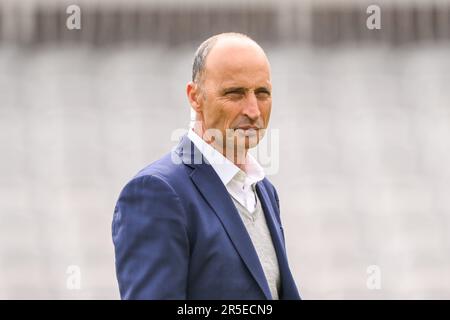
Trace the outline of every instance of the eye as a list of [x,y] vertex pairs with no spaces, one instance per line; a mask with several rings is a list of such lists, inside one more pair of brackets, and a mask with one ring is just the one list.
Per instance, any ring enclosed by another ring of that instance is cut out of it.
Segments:
[[264,91],[259,91],[255,92],[255,96],[256,95],[258,99],[266,99],[270,97],[271,96],[270,92],[263,90]]
[[244,93],[240,91],[231,91],[224,94],[226,95],[226,96],[232,99],[239,99],[243,97],[244,95]]

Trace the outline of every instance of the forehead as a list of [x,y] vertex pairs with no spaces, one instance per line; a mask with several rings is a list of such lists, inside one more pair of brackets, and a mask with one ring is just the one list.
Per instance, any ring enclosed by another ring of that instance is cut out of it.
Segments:
[[205,66],[205,80],[221,86],[234,85],[250,86],[257,83],[259,85],[270,85],[270,66],[264,51],[255,43],[247,39],[227,39],[225,40],[219,40],[208,55]]

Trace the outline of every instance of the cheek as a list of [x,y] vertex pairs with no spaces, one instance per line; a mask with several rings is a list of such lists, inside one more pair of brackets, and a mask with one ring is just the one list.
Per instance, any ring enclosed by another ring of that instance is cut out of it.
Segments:
[[204,109],[205,121],[209,128],[220,128],[224,125],[222,124],[227,121],[228,108],[226,104],[216,101],[215,102],[208,104],[208,106]]
[[223,110],[223,114],[222,114],[226,127],[231,127],[232,125],[239,116],[241,111],[242,107],[239,102],[227,102],[224,106]]
[[268,102],[263,102],[260,107],[260,109],[261,115],[267,125],[267,123],[269,120],[271,112],[271,108],[272,104],[271,101],[266,101]]

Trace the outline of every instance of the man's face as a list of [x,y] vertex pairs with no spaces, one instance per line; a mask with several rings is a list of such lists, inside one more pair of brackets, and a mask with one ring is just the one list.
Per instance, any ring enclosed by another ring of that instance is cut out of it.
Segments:
[[230,148],[230,143],[234,142],[235,146],[247,149],[256,146],[267,128],[270,116],[272,100],[271,96],[270,67],[264,52],[255,44],[246,39],[225,39],[218,41],[209,54],[206,61],[205,72],[200,83],[199,113],[203,126],[203,131],[210,129],[215,129],[219,130],[227,142],[226,148]]

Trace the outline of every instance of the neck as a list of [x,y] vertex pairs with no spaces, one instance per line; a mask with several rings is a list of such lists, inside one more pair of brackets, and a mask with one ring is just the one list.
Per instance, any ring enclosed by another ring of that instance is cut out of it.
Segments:
[[240,169],[246,173],[246,160],[248,149],[244,148],[240,148],[234,145],[230,146],[232,147],[228,149],[225,140],[221,142],[215,141],[208,141],[204,139],[203,133],[201,129],[197,127],[198,128],[194,128],[194,132],[196,132],[201,138],[234,164]]
[[[246,172],[246,159],[248,150],[244,148],[242,152],[241,153],[235,152],[234,151],[234,155],[229,158],[227,157],[230,161],[231,161],[239,168],[243,171]],[[225,157],[227,156],[225,155],[224,155]],[[234,159],[229,159],[232,158]]]

